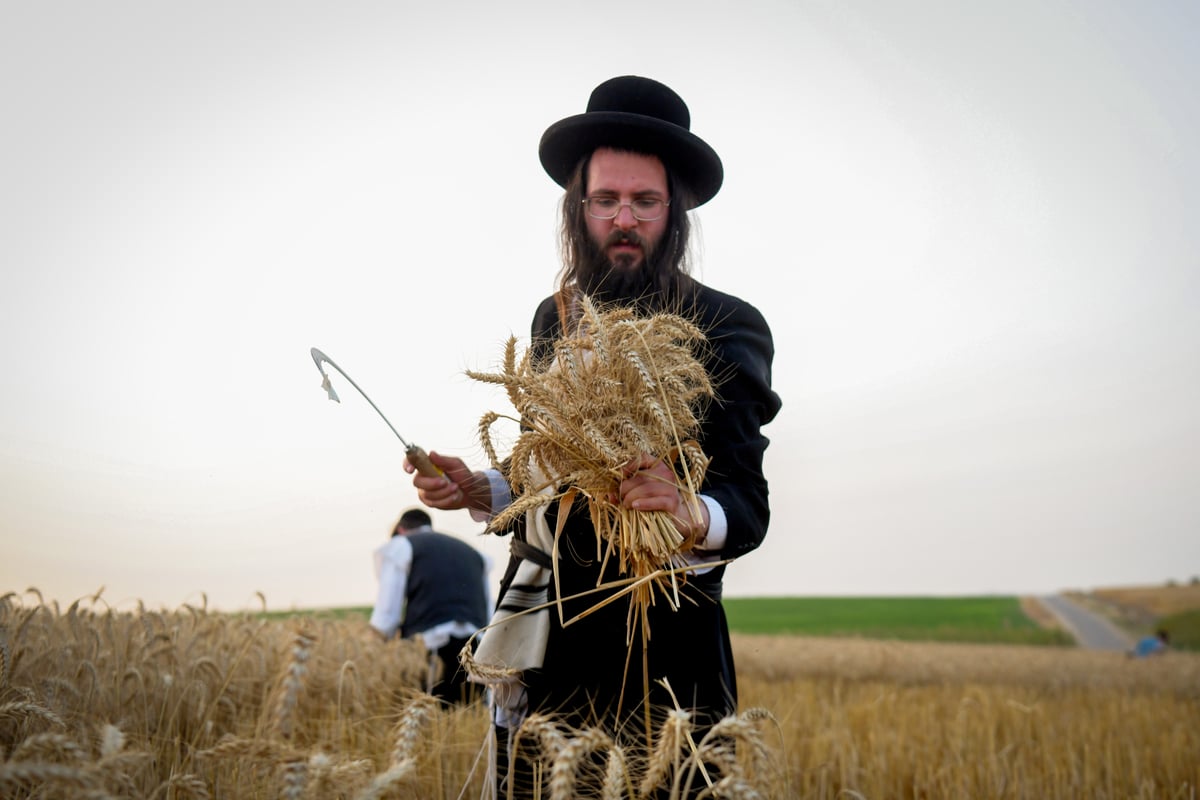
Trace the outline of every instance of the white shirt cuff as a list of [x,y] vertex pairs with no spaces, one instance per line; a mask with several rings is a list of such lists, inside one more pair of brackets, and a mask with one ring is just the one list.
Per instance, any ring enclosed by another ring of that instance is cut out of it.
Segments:
[[490,513],[471,508],[468,513],[475,522],[488,522],[495,516],[507,508],[512,502],[510,486],[499,470],[490,468],[483,470],[488,479],[491,493],[491,508]]
[[724,510],[716,500],[706,495],[698,495],[705,504],[709,511],[710,520],[707,535],[702,545],[699,549],[711,551],[722,549],[726,545],[728,530],[728,523]]

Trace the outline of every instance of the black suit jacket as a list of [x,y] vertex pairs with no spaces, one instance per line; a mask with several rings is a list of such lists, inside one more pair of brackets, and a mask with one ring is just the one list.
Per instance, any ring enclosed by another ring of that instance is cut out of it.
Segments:
[[[621,710],[620,720],[606,723],[611,726],[633,725],[645,704],[659,712],[677,702],[694,711],[697,724],[710,724],[737,706],[736,672],[720,595],[724,566],[688,577],[678,591],[683,598],[676,611],[662,598],[647,609],[645,622],[630,618],[630,601],[620,600],[601,607],[596,585],[620,579],[613,558],[602,573],[595,536],[585,504],[577,501],[564,525],[551,595],[560,598],[564,620],[587,614],[569,626],[559,624],[559,608],[552,609],[543,668],[524,672],[530,710],[552,710],[579,726]],[[696,283],[675,311],[696,322],[709,337],[703,355],[717,394],[702,422],[699,443],[711,460],[700,492],[718,501],[728,521],[728,539],[716,555],[726,558],[747,554],[762,542],[769,522],[768,488],[761,465],[768,441],[760,429],[777,414],[781,401],[771,388],[772,336],[763,316],[747,302]],[[541,302],[532,325],[534,358],[548,354],[561,329],[554,297]],[[552,530],[557,527],[557,504],[548,507],[545,521]],[[652,645],[643,653],[638,632],[652,630]],[[668,678],[674,697],[657,682]],[[510,563],[509,581],[518,562]]]

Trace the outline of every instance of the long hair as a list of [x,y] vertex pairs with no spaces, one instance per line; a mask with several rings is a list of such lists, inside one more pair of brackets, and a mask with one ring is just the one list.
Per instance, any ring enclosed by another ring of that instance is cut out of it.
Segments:
[[[653,253],[645,253],[638,296],[626,300],[650,311],[663,310],[678,305],[685,291],[692,286],[689,243],[691,227],[687,211],[695,205],[692,193],[674,171],[665,163],[670,199],[665,230]],[[575,167],[566,185],[561,208],[561,252],[563,263],[559,276],[558,299],[560,318],[564,323],[572,316],[570,312],[576,293],[586,290],[591,277],[607,260],[589,234],[583,201],[587,194],[586,178],[591,158],[589,154]]]

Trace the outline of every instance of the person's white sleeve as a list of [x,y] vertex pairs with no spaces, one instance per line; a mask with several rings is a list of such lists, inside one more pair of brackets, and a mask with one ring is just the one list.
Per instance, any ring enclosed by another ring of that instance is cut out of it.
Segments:
[[[700,494],[700,499],[704,501],[709,510],[710,518],[708,533],[703,545],[682,555],[683,562],[694,567],[690,572],[697,575],[705,574],[713,569],[716,563],[722,560],[718,554],[708,554],[708,551],[714,551],[723,546],[727,538],[727,518],[721,506],[714,499]],[[707,564],[712,566],[703,566]]]
[[705,504],[709,511],[710,520],[707,535],[701,549],[706,550],[718,550],[725,546],[728,532],[728,523],[724,510],[716,500],[706,495],[698,495]]
[[477,522],[488,522],[495,516],[507,508],[511,503],[511,488],[500,472],[495,469],[490,468],[483,470],[488,479],[491,495],[491,507],[489,513],[475,509],[470,509],[469,513],[472,519]]
[[390,638],[396,631],[403,620],[407,580],[412,558],[412,545],[402,537],[394,537],[382,551],[381,556],[377,561],[379,584],[377,598],[370,620],[370,625],[386,637]]

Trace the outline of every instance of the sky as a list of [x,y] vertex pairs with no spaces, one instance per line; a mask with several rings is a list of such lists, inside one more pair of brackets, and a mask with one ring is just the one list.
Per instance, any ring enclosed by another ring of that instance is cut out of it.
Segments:
[[[677,90],[691,107],[692,129],[722,155],[727,179],[718,197],[696,211],[698,278],[759,307],[775,334],[774,386],[785,405],[765,431],[773,518],[765,544],[727,569],[727,596],[1024,594],[1190,580],[1200,569],[1200,57],[1200,7],[1189,0],[957,2],[883,0],[611,3],[228,2],[61,2],[0,4],[0,266],[0,328],[6,352],[0,375],[0,593],[31,590],[63,604],[99,592],[112,607],[304,608],[371,604],[376,590],[370,554],[417,496],[402,468],[403,448],[366,402],[334,373],[341,404],[328,401],[308,349],[318,346],[360,385],[407,440],[485,466],[475,427],[485,412],[508,410],[506,398],[463,373],[496,367],[509,334],[526,343],[533,310],[555,285],[559,190],[539,166],[536,143],[550,123],[584,110],[591,88],[615,74],[650,75]],[[461,512],[434,512],[435,526],[475,543],[502,565],[507,545]]]

